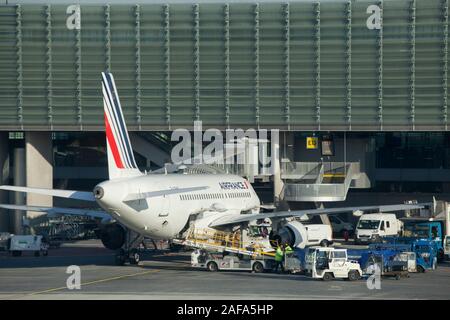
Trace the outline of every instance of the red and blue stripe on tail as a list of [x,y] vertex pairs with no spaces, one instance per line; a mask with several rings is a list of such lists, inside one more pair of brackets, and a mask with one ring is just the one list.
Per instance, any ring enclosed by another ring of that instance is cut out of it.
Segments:
[[113,76],[111,73],[102,72],[102,86],[104,106],[104,110],[105,128],[107,141],[108,155],[109,173],[110,179],[122,177],[133,176],[140,173],[136,164],[126,125],[124,119],[122,109]]

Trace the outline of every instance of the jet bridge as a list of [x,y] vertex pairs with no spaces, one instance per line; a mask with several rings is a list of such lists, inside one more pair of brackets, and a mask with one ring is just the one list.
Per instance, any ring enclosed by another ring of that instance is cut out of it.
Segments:
[[354,181],[358,179],[360,175],[360,166],[359,162],[329,162],[325,163],[309,162],[295,162],[283,161],[281,164],[281,177],[284,182],[284,200],[289,201],[303,201],[320,202],[343,201],[345,200],[349,189],[352,185]]

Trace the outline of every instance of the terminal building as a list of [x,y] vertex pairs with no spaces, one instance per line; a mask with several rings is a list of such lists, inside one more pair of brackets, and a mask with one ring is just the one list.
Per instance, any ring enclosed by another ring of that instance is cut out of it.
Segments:
[[[193,129],[195,121],[201,121],[203,129],[279,129],[279,141],[269,141],[276,170],[269,172],[262,167],[237,172],[250,179],[265,202],[282,202],[293,208],[310,205],[338,206],[401,203],[408,200],[431,201],[432,197],[450,201],[450,141],[448,109],[449,19],[449,0],[295,0],[291,1],[143,0],[121,5],[118,1],[76,1],[59,0],[29,1],[0,0],[0,183],[34,187],[90,190],[99,182],[107,178],[101,72],[108,71],[114,75],[138,164],[143,170],[153,170],[171,161],[171,132],[179,128]],[[58,201],[44,196],[0,192],[0,203],[11,203],[50,206]],[[0,217],[0,231],[17,232],[20,228],[20,213],[4,213]]]

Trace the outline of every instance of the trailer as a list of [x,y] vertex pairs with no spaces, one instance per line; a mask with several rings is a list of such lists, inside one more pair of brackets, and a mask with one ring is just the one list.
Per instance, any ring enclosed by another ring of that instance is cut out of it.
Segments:
[[265,256],[254,257],[247,255],[228,254],[223,252],[210,252],[200,249],[195,249],[191,255],[191,267],[203,269],[213,272],[225,270],[244,271],[248,271],[257,273],[261,273],[268,270],[272,270],[275,264],[273,257],[263,257]]
[[284,268],[285,272],[287,272],[293,274],[299,273],[304,271],[301,260],[295,253],[293,253],[289,255],[285,255],[284,260]]

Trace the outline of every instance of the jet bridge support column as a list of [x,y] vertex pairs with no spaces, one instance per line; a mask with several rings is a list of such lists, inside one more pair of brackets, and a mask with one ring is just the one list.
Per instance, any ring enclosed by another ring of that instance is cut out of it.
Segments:
[[[14,148],[13,161],[14,159],[13,170],[13,184],[16,186],[25,186],[26,184],[25,156],[25,150],[22,146],[18,148]],[[12,233],[17,234],[23,234],[23,220],[24,212],[21,210],[15,210],[11,217],[10,224]],[[17,192],[11,192],[10,195],[11,203],[18,205],[26,205],[25,198],[26,198],[25,193]]]
[[[8,184],[9,174],[9,141],[8,132],[0,132],[0,185]],[[1,209],[0,216],[0,232],[9,232],[9,211]],[[0,203],[8,203],[8,192],[2,191],[0,194]]]
[[[25,132],[26,158],[26,186],[31,187],[44,188],[49,189],[53,188],[53,148],[51,132]],[[51,207],[53,204],[53,198],[50,196],[27,193],[27,205],[32,206],[44,206]],[[28,212],[26,217],[32,218],[43,214]]]
[[281,178],[280,156],[280,152],[279,131],[271,131],[271,163],[273,183],[274,197],[274,205],[278,205],[283,196],[282,194],[283,186],[283,182]]

